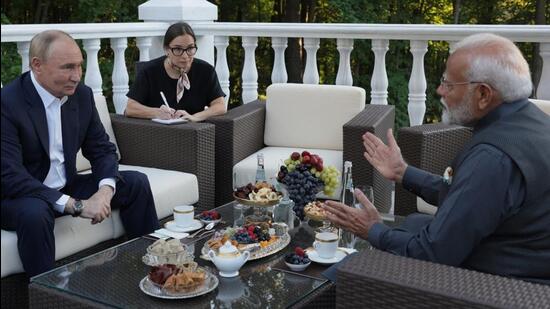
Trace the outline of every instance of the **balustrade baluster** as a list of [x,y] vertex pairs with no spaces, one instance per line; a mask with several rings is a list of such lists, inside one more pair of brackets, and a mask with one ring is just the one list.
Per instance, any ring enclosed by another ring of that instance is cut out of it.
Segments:
[[272,37],[272,47],[274,51],[274,61],[272,75],[271,74],[272,83],[286,83],[288,79],[288,76],[285,63],[285,51],[287,47],[287,43],[288,39],[285,37]]
[[537,99],[550,100],[550,87],[548,87],[550,84],[550,43],[540,43],[540,51],[539,53],[542,59],[543,63],[542,72],[541,70],[541,75],[537,89],[536,95]]
[[86,65],[85,84],[91,88],[94,94],[103,94],[102,89],[102,79],[100,70],[98,62],[98,52],[101,47],[101,42],[99,38],[94,39],[83,39],[83,46],[86,53],[86,59],[87,63]]
[[153,37],[137,37],[136,40],[136,44],[139,49],[139,61],[141,62],[150,60],[150,49],[152,45],[152,41]]
[[339,63],[337,75],[336,80],[336,85],[353,85],[353,79],[351,71],[351,53],[353,49],[353,43],[354,43],[353,39],[337,39],[337,49],[339,52],[340,57],[339,58]]
[[428,41],[410,41],[410,50],[413,56],[413,65],[410,79],[409,81],[408,110],[410,126],[413,126],[422,124],[426,108],[425,102],[426,100],[426,87],[427,87],[424,68],[424,56],[427,51]]
[[258,83],[257,84],[258,75],[255,58],[255,50],[257,46],[257,37],[246,37],[242,36],[242,45],[245,51],[245,58],[243,67],[242,78],[242,99],[244,104],[251,102],[257,99],[258,95],[257,91]]
[[319,75],[317,66],[316,53],[319,48],[320,38],[304,38],[304,48],[306,51],[306,64],[305,71],[303,77],[303,84],[319,84]]
[[125,61],[125,50],[127,47],[127,38],[111,38],[111,47],[114,52],[114,63],[112,76],[113,86],[113,101],[115,108],[116,113],[123,114],[127,103],[127,99],[126,94],[129,88],[128,86],[129,78]]
[[30,42],[17,42],[17,51],[21,57],[22,60],[21,71],[23,73],[29,70],[30,70],[29,61],[29,54]]
[[227,36],[214,36],[214,43],[216,50],[216,55],[217,55],[215,68],[221,88],[226,95],[225,100],[226,111],[227,109],[230,96],[230,84],[229,80],[230,74],[228,66],[226,51],[227,47],[229,44],[229,40]]
[[372,46],[371,48],[375,56],[375,61],[371,83],[371,104],[376,104],[387,105],[388,90],[388,80],[385,63],[385,56],[389,48],[389,40],[381,39],[372,40]]

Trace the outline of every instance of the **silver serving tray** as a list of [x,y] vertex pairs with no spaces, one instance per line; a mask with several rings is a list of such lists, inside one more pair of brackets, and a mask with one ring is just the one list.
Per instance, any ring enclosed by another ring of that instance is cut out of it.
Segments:
[[206,271],[206,278],[204,284],[191,291],[187,292],[180,292],[178,293],[167,291],[157,284],[151,281],[147,276],[142,279],[139,284],[140,289],[146,294],[153,297],[165,299],[182,299],[196,297],[210,292],[217,288],[219,281],[217,277],[210,272]]
[[[256,250],[251,251],[249,261],[259,259],[264,257],[269,256],[278,252],[285,248],[290,242],[291,238],[289,234],[285,233],[284,235],[280,236],[278,240],[274,243],[264,248],[260,248]],[[206,260],[210,260],[208,253],[211,249],[206,242],[205,243],[201,250],[201,258]]]

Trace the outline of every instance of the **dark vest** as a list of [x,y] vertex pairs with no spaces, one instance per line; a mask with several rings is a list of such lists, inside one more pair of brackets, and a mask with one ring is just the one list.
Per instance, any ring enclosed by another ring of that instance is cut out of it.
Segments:
[[[525,185],[525,197],[519,211],[515,214],[507,218],[503,218],[496,230],[475,247],[470,256],[464,261],[463,266],[469,268],[491,273],[498,273],[528,279],[550,283],[550,117],[536,107],[533,103],[525,100],[508,104],[522,104],[518,110],[474,131],[474,135],[453,162],[452,167],[455,175],[461,172],[460,167],[471,148],[479,144],[489,144],[499,149],[510,157],[519,168],[523,176]],[[446,195],[447,190],[442,190],[440,197],[440,205]],[[518,269],[517,265],[530,265]]]

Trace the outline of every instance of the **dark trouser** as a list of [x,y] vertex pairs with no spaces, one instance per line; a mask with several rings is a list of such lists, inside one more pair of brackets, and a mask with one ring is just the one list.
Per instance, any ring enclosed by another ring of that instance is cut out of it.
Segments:
[[[61,216],[48,202],[34,197],[25,197],[15,199],[1,200],[1,229],[16,231],[18,239],[18,252],[27,275],[31,277],[53,268],[55,260],[55,247],[54,228],[55,218]],[[111,201],[111,209],[120,209],[120,217],[128,238],[133,238],[152,232],[159,227],[158,220],[148,179],[146,175],[133,171],[125,171],[121,172],[123,179],[117,182],[116,192]],[[72,183],[64,188],[62,192],[74,198],[87,199],[97,192],[97,182],[91,174],[77,175]],[[90,237],[88,234],[81,237]]]

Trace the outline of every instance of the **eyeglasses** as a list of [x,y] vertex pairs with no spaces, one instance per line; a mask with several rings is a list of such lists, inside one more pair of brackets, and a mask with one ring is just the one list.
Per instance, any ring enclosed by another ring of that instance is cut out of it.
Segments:
[[170,49],[172,53],[176,56],[180,56],[183,55],[184,51],[190,57],[195,55],[197,51],[197,46],[191,46],[186,48],[176,47],[171,47]]
[[479,83],[483,83],[484,82],[476,81],[457,82],[451,82],[447,81],[444,77],[441,77],[440,80],[440,85],[447,91],[451,91],[455,85],[463,85]]

